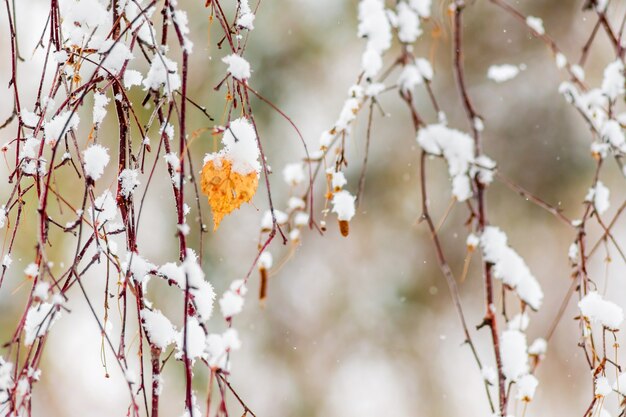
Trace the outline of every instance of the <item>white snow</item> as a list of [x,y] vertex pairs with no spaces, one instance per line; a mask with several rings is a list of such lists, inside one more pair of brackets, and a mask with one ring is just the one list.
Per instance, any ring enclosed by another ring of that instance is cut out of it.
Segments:
[[136,187],[140,184],[139,178],[139,171],[135,169],[129,169],[127,168],[122,171],[119,176],[118,179],[120,189],[120,193],[123,197],[128,198],[132,195]]
[[343,190],[334,194],[332,201],[332,212],[336,213],[339,221],[350,221],[355,214],[355,201],[356,197],[350,194],[348,191]]
[[524,261],[513,249],[508,246],[506,234],[497,227],[493,226],[488,226],[484,229],[481,239],[481,245],[483,252],[484,259],[494,265],[493,268],[494,277],[503,281],[503,283],[516,290],[520,299],[536,310],[542,305],[543,293],[536,279],[532,274]]
[[228,289],[222,296],[219,301],[221,311],[223,316],[227,319],[232,317],[238,314],[242,311],[244,303],[244,298],[240,295]]
[[547,350],[547,341],[542,338],[538,338],[533,341],[528,349],[528,353],[531,355],[537,356],[541,356],[545,354]]
[[53,324],[57,321],[61,314],[57,309],[54,303],[42,303],[35,306],[31,306],[28,310],[24,327],[25,336],[24,341],[25,345],[29,346],[32,345],[36,338],[44,336]]
[[159,348],[163,350],[176,341],[176,331],[170,320],[166,317],[158,310],[151,311],[147,309],[141,309],[141,317],[143,322],[143,326],[151,342]]
[[63,135],[69,132],[69,131],[78,127],[80,120],[78,115],[70,110],[68,110],[55,116],[49,121],[44,124],[44,135],[47,144],[54,145],[57,141],[61,139]]
[[[182,84],[181,79],[178,73],[178,65],[177,63],[162,55],[154,55],[150,68],[143,82],[144,90],[157,90],[161,87],[164,87],[164,93],[169,96],[175,91],[179,89]],[[137,81],[136,75],[128,83]]]
[[228,127],[224,131],[222,139],[222,143],[224,147],[220,152],[216,153],[207,154],[204,159],[205,163],[210,160],[216,160],[222,157],[225,158],[231,162],[233,171],[243,175],[246,175],[253,172],[259,173],[261,168],[259,160],[260,152],[258,147],[256,131],[254,127],[247,118],[243,117],[230,122]]
[[96,181],[102,176],[104,169],[108,164],[110,160],[108,149],[99,144],[93,144],[85,150],[83,154],[84,164],[84,171],[86,176]]
[[495,82],[500,83],[510,80],[514,78],[518,75],[520,71],[519,67],[513,65],[507,64],[501,65],[494,65],[490,66],[487,73],[487,77]]
[[305,180],[306,176],[303,165],[300,161],[295,163],[290,163],[285,166],[282,172],[284,181],[289,185],[296,186],[300,184]]
[[607,65],[604,71],[604,77],[602,83],[602,91],[608,96],[610,100],[615,100],[620,95],[624,94],[625,88],[624,65],[622,61],[619,59]]
[[468,135],[460,131],[449,128],[441,124],[433,124],[419,130],[417,137],[417,141],[424,151],[433,155],[443,156],[447,160],[449,174],[452,178],[453,184],[453,194],[459,202],[465,201],[473,195],[469,177],[471,164],[474,160],[475,156],[474,143],[472,138]]
[[520,400],[528,402],[532,400],[535,394],[536,389],[538,385],[538,380],[534,375],[528,374],[521,377],[517,382],[517,394],[516,398]]
[[398,38],[401,42],[408,43],[413,43],[422,33],[422,32],[418,15],[415,10],[411,8],[406,2],[399,2],[396,9],[397,15]]
[[362,0],[359,4],[358,15],[359,20],[358,29],[358,36],[367,39],[367,43],[362,60],[362,65],[366,78],[373,78],[382,68],[382,55],[386,50],[390,48],[392,39],[391,26],[385,10],[385,5],[383,0]]
[[595,380],[595,395],[604,397],[612,393],[612,390],[609,382],[607,378],[602,376],[598,376]]
[[431,6],[432,0],[409,0],[410,2],[410,6],[423,18],[429,18],[431,14]]
[[540,35],[544,35],[545,34],[545,30],[543,24],[543,20],[540,18],[532,16],[528,16],[526,19],[526,24],[533,30]]
[[237,25],[241,27],[250,30],[254,29],[253,21],[254,23],[255,16],[252,12],[251,8],[250,8],[248,0],[240,0],[239,5],[239,15],[237,19]]
[[521,332],[517,330],[507,330],[502,333],[501,342],[501,348],[502,367],[504,375],[511,381],[517,381],[523,376],[528,373],[529,368],[528,361],[526,336]]
[[94,94],[93,121],[94,125],[99,126],[102,122],[107,113],[106,107],[111,100],[103,93],[98,92]]
[[[261,221],[261,228],[264,230],[268,230],[272,229],[273,225],[272,216],[271,211],[267,210],[269,211],[265,211]],[[274,214],[276,221],[279,225],[285,224],[288,220],[288,216],[285,212],[278,210],[274,210]]]
[[335,171],[331,169],[331,185],[334,191],[338,191],[342,189],[347,183],[347,181],[343,172],[341,171]]
[[138,86],[142,84],[143,78],[140,72],[135,70],[127,69],[124,73],[123,80],[124,86],[127,90],[134,86]]
[[271,253],[267,251],[264,251],[259,257],[258,263],[259,267],[267,270],[271,268],[273,264],[273,258]]
[[100,225],[105,222],[109,222],[115,218],[117,214],[117,205],[115,199],[109,190],[105,190],[100,196],[96,198],[94,202],[94,206],[89,211],[89,216],[93,219]]
[[32,128],[36,127],[38,123],[40,118],[38,115],[23,108],[21,109],[20,115],[21,119],[25,126],[32,127]]
[[[205,275],[198,261],[197,256],[193,250],[187,249],[185,260],[183,262],[182,267],[184,275],[189,283],[189,291],[193,297],[197,312],[200,320],[204,322],[210,319],[213,311],[213,306],[215,297],[215,293],[212,285],[209,281],[205,280]],[[183,280],[183,289],[185,288]]]
[[601,181],[597,181],[595,187],[590,188],[585,198],[585,201],[593,203],[593,205],[598,214],[603,214],[610,206],[610,191]]
[[247,81],[251,76],[251,70],[250,65],[247,60],[240,56],[236,54],[232,54],[222,58],[222,62],[228,65],[228,73],[232,75],[236,79],[243,82]]
[[605,300],[595,290],[587,294],[579,301],[578,306],[583,316],[589,319],[590,323],[598,323],[612,330],[618,330],[624,318],[622,308],[613,302]]

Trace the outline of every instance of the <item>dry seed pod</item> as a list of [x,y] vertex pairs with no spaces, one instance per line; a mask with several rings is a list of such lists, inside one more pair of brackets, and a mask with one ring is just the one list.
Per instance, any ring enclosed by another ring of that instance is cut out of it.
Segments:
[[349,222],[345,220],[339,220],[339,226],[342,236],[347,237],[349,234]]
[[260,280],[259,299],[262,304],[266,299],[267,297],[267,294],[268,272],[266,268],[262,267],[259,269],[260,275]]

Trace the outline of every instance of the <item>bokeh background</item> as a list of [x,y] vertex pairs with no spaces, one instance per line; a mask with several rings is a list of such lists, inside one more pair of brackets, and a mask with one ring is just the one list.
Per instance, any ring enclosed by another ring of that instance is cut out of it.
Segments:
[[[490,416],[479,372],[467,348],[425,226],[417,223],[420,211],[418,180],[419,154],[408,113],[395,92],[380,98],[386,116],[375,115],[365,195],[346,240],[332,220],[325,236],[307,230],[289,262],[270,279],[269,298],[263,309],[257,303],[258,279],[253,278],[244,312],[235,320],[244,346],[232,356],[232,383],[257,416]],[[465,65],[469,92],[485,122],[485,151],[499,163],[500,172],[575,218],[581,217],[583,199],[592,180],[595,164],[589,153],[590,133],[580,117],[557,91],[566,74],[557,69],[551,52],[516,21],[486,1],[470,2],[465,15]],[[356,37],[356,0],[263,0],[245,53],[254,70],[250,84],[292,117],[312,149],[316,149],[319,134],[334,122],[349,88],[357,78],[363,41]],[[129,399],[109,351],[105,355],[110,378],[105,377],[101,334],[76,287],[66,313],[51,331],[43,364],[42,380],[35,387],[34,415],[53,417],[125,415]],[[496,181],[488,193],[489,219],[508,233],[510,244],[523,256],[546,293],[543,309],[530,315],[529,340],[546,335],[571,282],[567,251],[575,232]],[[540,383],[537,395],[525,415],[582,415],[592,398],[591,379],[579,343],[575,300],[571,301],[548,347],[548,353],[537,374]],[[256,253],[260,220],[267,205],[265,189],[260,189],[254,201],[226,219],[217,233],[209,232],[204,248],[205,271],[220,295],[234,279],[243,278]],[[195,47],[190,72],[191,95],[221,122],[225,91],[213,91],[225,70],[219,59],[227,52],[216,48],[217,27],[211,28],[203,1],[180,1],[189,14]],[[452,75],[450,25],[445,2],[433,1],[433,16],[416,45],[416,54],[430,58],[435,68],[434,91],[453,128],[468,129]],[[168,180],[162,165],[159,180],[152,183],[139,232],[140,249],[156,264],[176,260],[175,222]],[[516,1],[520,11],[543,18],[546,29],[572,62],[576,62],[597,18],[582,11],[582,1]],[[280,176],[284,165],[305,156],[293,129],[271,107],[252,99],[262,138],[272,169],[273,192],[280,209],[290,195]],[[34,255],[31,225],[25,224],[14,255],[14,264],[0,291],[0,342],[8,341],[22,312],[29,287],[21,272]],[[27,61],[21,65],[19,84],[23,92],[34,91],[43,54],[31,54],[46,20],[47,1],[17,0],[20,48]],[[611,246],[593,259],[589,272],[609,298],[626,307],[624,265]],[[455,274],[460,277],[466,255],[467,210],[457,204],[441,231],[444,249]],[[476,325],[483,319],[483,290],[478,259],[475,255],[460,290],[469,324]],[[12,106],[7,20],[4,8],[0,14],[0,120],[9,116]],[[429,162],[430,209],[438,220],[451,200],[446,169],[442,161]],[[171,364],[166,374],[163,416],[182,414],[184,385],[182,367]],[[598,86],[604,67],[615,58],[612,48],[602,32],[594,43],[586,68],[588,85]],[[364,151],[365,127],[361,119],[348,143],[348,189],[355,191]],[[625,197],[623,177],[615,165],[608,162],[600,179],[611,188],[612,208],[605,216],[608,220]],[[528,66],[514,80],[498,85],[485,78],[489,65],[506,63]],[[180,309],[179,294],[155,282],[149,297],[171,316]],[[206,134],[197,138],[192,150],[198,167],[205,152],[215,148],[215,139]],[[487,330],[471,331],[485,363],[493,363]],[[96,271],[86,279],[101,314],[103,274]],[[112,108],[100,132],[100,140],[113,146],[116,133]],[[47,249],[56,263],[67,261],[71,251],[60,236],[57,245]],[[418,92],[418,106],[429,122],[437,122],[424,91]],[[200,403],[204,402],[206,373],[196,366],[196,379]],[[294,251],[277,240],[270,247],[277,260]],[[211,126],[200,114],[190,113],[192,130]],[[0,131],[0,144],[13,138],[15,127]],[[625,241],[623,220],[614,228],[617,240]],[[108,172],[98,191],[114,183],[114,172]],[[217,313],[210,326],[217,331],[226,326]],[[5,201],[11,186],[0,182],[0,201]],[[70,195],[70,175],[57,179]],[[625,5],[619,3],[610,18],[620,19]],[[1,177],[6,179],[7,164],[0,160]],[[235,416],[239,409],[234,399],[228,400]],[[204,221],[211,219],[203,200]],[[522,415],[522,404],[517,404],[513,414]],[[317,195],[319,202],[325,188],[320,183]],[[134,99],[140,101],[144,94],[136,89]],[[192,242],[199,239],[194,228]]]

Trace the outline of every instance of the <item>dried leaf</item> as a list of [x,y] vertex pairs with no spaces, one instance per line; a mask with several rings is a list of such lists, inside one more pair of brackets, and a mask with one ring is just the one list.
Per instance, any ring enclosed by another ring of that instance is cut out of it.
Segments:
[[245,202],[249,202],[256,192],[258,185],[258,174],[254,172],[244,175],[231,170],[232,166],[231,162],[224,158],[215,158],[217,159],[207,161],[203,168],[201,178],[201,187],[204,194],[208,196],[208,201],[213,211],[214,231],[218,228],[220,223],[224,216],[239,208]]

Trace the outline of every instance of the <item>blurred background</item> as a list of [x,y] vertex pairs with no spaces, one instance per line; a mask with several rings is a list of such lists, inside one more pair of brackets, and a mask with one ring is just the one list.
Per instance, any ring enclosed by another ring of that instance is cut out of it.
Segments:
[[[346,240],[332,220],[324,237],[307,230],[289,262],[270,279],[268,300],[262,309],[257,300],[258,280],[254,275],[244,312],[234,320],[244,346],[232,356],[232,384],[257,416],[490,416],[479,371],[464,340],[425,225],[416,223],[421,213],[418,178],[419,154],[408,111],[394,91],[380,98],[386,116],[375,115],[365,194]],[[551,52],[518,22],[485,0],[470,3],[465,14],[465,65],[469,92],[485,122],[485,152],[498,162],[500,172],[576,219],[582,215],[582,201],[592,181],[595,163],[590,154],[590,133],[580,117],[557,91],[566,74],[557,69]],[[317,149],[319,134],[333,124],[350,87],[357,79],[364,42],[356,37],[356,0],[265,0],[260,5],[245,55],[254,70],[249,83],[291,117],[312,149]],[[76,287],[65,314],[51,330],[42,367],[42,380],[35,386],[34,416],[58,417],[126,415],[127,391],[83,298]],[[545,337],[571,282],[567,251],[575,232],[496,181],[488,192],[489,219],[508,233],[510,244],[522,255],[542,286],[546,297],[541,311],[531,314],[528,338]],[[549,345],[545,361],[538,368],[539,389],[524,415],[582,415],[593,397],[590,375],[579,343],[576,302],[572,299]],[[268,204],[265,190],[261,187],[253,202],[225,219],[217,232],[207,234],[203,254],[206,274],[220,296],[233,280],[244,277],[256,254],[260,221]],[[192,40],[196,43],[189,74],[191,95],[222,123],[225,90],[213,91],[226,70],[220,60],[227,52],[215,48],[220,32],[216,22],[211,26],[203,2],[179,2],[189,13]],[[451,70],[451,44],[448,2],[433,1],[433,14],[416,46],[416,54],[430,59],[435,69],[433,89],[452,127],[469,131]],[[177,248],[171,192],[164,165],[160,165],[160,179],[151,185],[139,232],[139,247],[149,260],[158,264],[176,260]],[[582,12],[582,1],[516,1],[521,12],[543,18],[547,33],[555,39],[571,62],[576,62],[596,20],[594,13]],[[305,156],[297,136],[287,122],[260,100],[252,101],[271,167],[274,199],[283,210],[290,191],[280,176],[283,166]],[[14,254],[14,263],[0,291],[0,342],[9,340],[20,317],[30,287],[21,272],[34,256],[32,224],[25,223]],[[17,1],[19,40],[26,62],[21,64],[19,84],[26,103],[36,87],[43,53],[31,54],[47,18],[48,3],[41,0]],[[467,278],[460,286],[462,302],[483,362],[494,365],[488,330],[473,331],[484,315],[483,290],[478,255],[473,257]],[[611,246],[594,256],[589,271],[607,297],[626,308],[626,268]],[[466,257],[467,209],[456,204],[440,233],[447,257],[458,279]],[[7,19],[3,8],[0,20],[0,120],[9,116],[12,106]],[[445,163],[435,160],[428,165],[430,207],[437,222],[451,200]],[[166,369],[163,416],[182,414],[184,385],[182,366],[170,363]],[[586,67],[588,85],[599,86],[604,67],[615,58],[613,50],[603,33],[598,34]],[[348,189],[355,192],[364,153],[365,112],[348,143]],[[623,177],[615,165],[607,162],[600,179],[610,188],[613,207],[603,217],[609,220],[625,197]],[[159,308],[174,316],[182,302],[178,293],[153,279],[149,296]],[[517,78],[499,85],[485,78],[489,66],[504,63],[527,66]],[[89,275],[86,284],[102,314],[103,268]],[[205,153],[215,148],[215,139],[205,132],[191,146],[198,168]],[[57,265],[70,259],[71,251],[61,235],[48,252]],[[113,146],[117,132],[111,107],[98,139]],[[437,120],[424,91],[418,88],[418,107],[430,124]],[[196,366],[196,383],[200,404],[206,400],[206,371]],[[277,263],[294,249],[276,239],[270,246]],[[189,114],[191,130],[213,126],[198,112]],[[112,169],[98,187],[98,194],[116,180]],[[0,131],[0,144],[13,139],[15,127]],[[215,332],[226,328],[218,312],[210,323]],[[614,227],[616,240],[624,243],[624,221]],[[61,189],[70,189],[72,175],[56,178]],[[1,183],[0,200],[5,202],[12,187]],[[612,5],[616,20],[623,15],[624,4]],[[204,221],[210,224],[209,208],[202,200]],[[233,415],[242,414],[234,398],[230,399]],[[522,415],[522,404],[513,404],[512,414]],[[318,182],[317,199],[321,202],[325,186]],[[191,241],[197,248],[197,228],[192,227]],[[144,93],[135,88],[133,99],[141,102]],[[9,168],[3,161],[0,168],[4,179]]]

